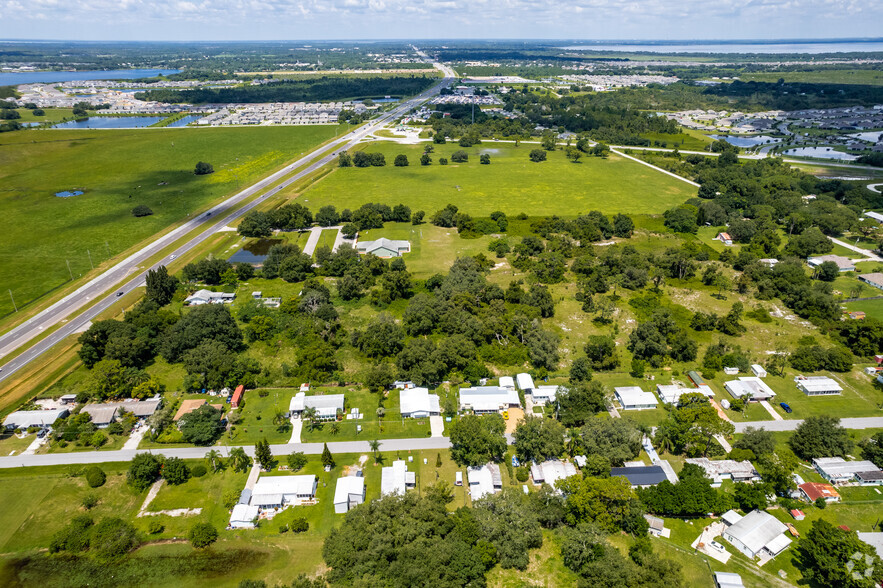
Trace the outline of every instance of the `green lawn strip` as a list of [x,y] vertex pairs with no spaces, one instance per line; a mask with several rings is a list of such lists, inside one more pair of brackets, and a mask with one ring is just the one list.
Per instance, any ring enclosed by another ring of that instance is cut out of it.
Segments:
[[29,122],[38,122],[42,123],[59,122],[63,120],[73,118],[73,109],[63,108],[43,108],[44,116],[35,116],[31,109],[18,108],[17,111],[20,115],[18,122],[22,123]]
[[868,299],[854,302],[849,302],[843,303],[847,311],[864,311],[867,317],[879,320],[883,320],[883,299]]
[[784,79],[786,83],[817,83],[863,85],[872,85],[876,86],[883,85],[883,73],[878,70],[854,69],[832,69],[828,70],[783,72],[756,72],[740,74],[739,79],[746,82],[752,81],[776,83],[779,79]]
[[328,248],[330,250],[333,248],[336,237],[338,233],[338,229],[323,229],[320,234],[319,240],[316,246],[316,251],[323,246]]
[[651,141],[651,147],[676,148],[682,151],[705,151],[705,147],[713,142],[711,138],[703,134],[685,129],[683,132],[675,134],[657,133],[642,133],[640,136]]
[[[562,151],[550,152],[545,163],[531,163],[527,157],[533,145],[516,147],[511,143],[487,142],[464,150],[469,154],[469,162],[444,166],[437,164],[440,157],[450,157],[453,152],[462,149],[455,144],[435,146],[432,166],[420,166],[419,160],[424,147],[381,142],[366,145],[364,151],[384,153],[388,166],[380,168],[339,168],[302,193],[311,208],[333,203],[338,209],[355,209],[367,202],[378,202],[393,205],[403,202],[414,210],[423,209],[429,215],[449,203],[456,203],[461,210],[474,216],[485,216],[498,209],[511,215],[523,212],[533,215],[555,214],[569,216],[596,210],[608,213],[660,213],[696,194],[695,189],[682,182],[624,158],[613,156],[608,159],[584,157],[579,164],[570,162]],[[391,164],[397,154],[408,155],[409,167],[396,167]],[[484,152],[491,156],[491,165],[479,165],[478,158]]]
[[36,437],[36,434],[28,434],[21,438],[17,435],[4,431],[0,437],[0,456],[16,455],[20,454],[29,447]]

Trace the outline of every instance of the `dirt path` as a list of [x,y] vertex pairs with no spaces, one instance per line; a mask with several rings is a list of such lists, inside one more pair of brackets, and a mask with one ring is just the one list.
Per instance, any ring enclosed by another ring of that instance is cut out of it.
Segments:
[[152,485],[148,493],[146,498],[139,511],[138,517],[143,516],[152,501],[154,500],[163,484],[165,480],[161,479]]

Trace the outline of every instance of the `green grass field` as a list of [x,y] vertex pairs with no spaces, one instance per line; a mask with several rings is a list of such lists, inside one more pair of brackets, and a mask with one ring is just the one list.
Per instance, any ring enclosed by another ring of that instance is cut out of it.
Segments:
[[44,116],[35,116],[31,110],[22,108],[16,109],[20,116],[19,122],[54,122],[73,117],[73,109],[61,108],[48,108],[44,109]]
[[[51,130],[4,133],[0,139],[0,234],[0,282],[5,290],[11,290],[19,309],[55,288],[82,275],[95,266],[148,237],[244,187],[333,136],[339,127],[312,126],[306,127],[217,129]],[[209,176],[195,176],[191,170],[200,159],[212,163],[216,172]],[[138,204],[148,205],[155,214],[135,219],[130,210]],[[14,310],[8,291],[0,301],[0,317]],[[53,194],[65,190],[83,190],[84,195],[60,199]]]
[[837,84],[870,85],[878,86],[883,84],[883,72],[876,70],[865,70],[835,69],[833,70],[826,70],[802,72],[767,72],[747,73],[739,76],[740,80],[747,82],[752,81],[776,83],[779,79],[784,79],[786,83],[826,83]]
[[[524,145],[517,147],[510,143],[486,142],[466,150],[470,161],[460,164],[438,165],[438,157],[447,157],[460,148],[456,144],[436,145],[431,167],[418,165],[424,145],[401,145],[388,142],[379,142],[364,146],[366,152],[381,152],[386,156],[387,166],[380,168],[339,168],[301,193],[298,201],[314,210],[327,204],[354,209],[367,202],[378,202],[392,205],[404,203],[416,211],[422,209],[429,215],[450,203],[455,203],[465,212],[474,216],[485,216],[498,209],[511,215],[524,212],[532,216],[559,214],[568,217],[596,209],[606,213],[660,213],[696,194],[695,188],[630,160],[615,156],[605,159],[586,157],[579,163],[569,162],[562,151],[549,152],[547,162],[535,163],[529,161],[528,154],[537,145]],[[397,154],[407,154],[410,163],[409,167],[396,167],[391,164]],[[478,160],[481,153],[491,154],[491,165],[480,165]]]

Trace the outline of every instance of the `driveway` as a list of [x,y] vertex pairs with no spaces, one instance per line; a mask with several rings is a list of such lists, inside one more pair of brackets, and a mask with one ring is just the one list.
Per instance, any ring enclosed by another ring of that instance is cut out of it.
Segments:
[[124,450],[133,450],[137,449],[148,427],[146,425],[142,425],[135,429],[131,432],[130,436],[124,444],[122,448]]
[[779,421],[784,420],[782,416],[777,413],[769,402],[765,400],[760,401],[760,405],[771,415],[773,419]]
[[303,249],[303,253],[307,255],[312,256],[318,244],[323,227],[315,227],[310,230],[310,235]]
[[429,418],[431,430],[431,437],[443,437],[444,427],[444,417],[440,416],[430,416]]
[[290,421],[292,425],[292,434],[288,444],[299,444],[301,441],[301,437],[303,422],[300,418],[295,417],[291,417]]
[[505,434],[513,434],[517,425],[524,417],[524,411],[520,408],[508,408],[509,415],[509,419],[505,421],[506,427]]

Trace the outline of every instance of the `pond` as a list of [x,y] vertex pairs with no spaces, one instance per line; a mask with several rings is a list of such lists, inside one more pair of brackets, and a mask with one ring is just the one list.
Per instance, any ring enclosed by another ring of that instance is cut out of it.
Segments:
[[759,145],[776,143],[781,141],[781,139],[765,135],[755,136],[737,136],[715,135],[710,135],[710,137],[717,140],[721,139],[737,147],[753,147]]
[[263,238],[248,242],[243,248],[228,258],[228,262],[233,263],[246,263],[254,265],[261,265],[267,257],[271,247],[283,243],[284,239],[269,239]]
[[857,157],[844,152],[836,151],[828,147],[806,147],[802,148],[795,148],[784,151],[784,155],[791,156],[820,158],[847,161],[855,161]]
[[100,117],[90,117],[85,120],[70,121],[57,124],[52,128],[61,129],[123,129],[148,127],[162,120],[165,117],[155,116],[139,116],[121,117],[104,116]]
[[182,70],[176,69],[132,69],[128,70],[119,70],[67,71],[33,72],[9,73],[0,73],[0,86],[26,84],[94,80],[118,80],[147,78],[178,73]]
[[65,198],[82,195],[85,192],[78,190],[69,190],[67,191],[63,191],[55,193],[56,198],[57,197]]
[[183,127],[200,119],[202,115],[189,115],[167,125],[165,126],[169,127]]
[[858,133],[852,133],[845,136],[857,139],[864,141],[871,142],[875,143],[883,139],[883,131],[877,130],[879,131],[870,131]]

